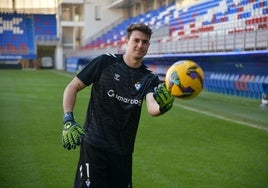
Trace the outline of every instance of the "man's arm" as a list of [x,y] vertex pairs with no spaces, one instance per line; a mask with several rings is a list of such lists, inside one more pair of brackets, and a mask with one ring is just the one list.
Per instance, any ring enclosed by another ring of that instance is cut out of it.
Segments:
[[66,86],[66,87],[64,91],[63,98],[63,109],[64,113],[63,118],[63,124],[62,139],[63,147],[69,150],[71,149],[75,149],[81,142],[81,138],[85,133],[84,129],[77,123],[76,122],[74,118],[73,111],[76,100],[76,96],[78,92],[82,89],[86,87],[86,85],[80,80],[76,77]]
[[158,103],[156,101],[153,96],[153,93],[148,93],[146,96],[146,104],[148,112],[151,116],[157,116],[161,114],[160,110],[158,109],[160,108]]
[[76,77],[66,86],[66,87],[64,91],[63,98],[63,111],[64,113],[69,112],[73,112],[74,107],[76,99],[76,96],[79,91],[86,87],[86,86],[81,80]]

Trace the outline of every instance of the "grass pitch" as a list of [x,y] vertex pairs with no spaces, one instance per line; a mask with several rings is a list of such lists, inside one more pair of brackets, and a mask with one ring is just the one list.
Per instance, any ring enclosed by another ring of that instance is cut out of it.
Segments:
[[[259,109],[260,101],[203,92],[197,98],[190,100],[175,100],[174,106],[170,112],[160,117],[150,117],[144,109],[141,119],[134,153],[133,180],[134,188],[195,188],[200,187],[231,188],[263,188],[268,187],[268,113]],[[74,75],[55,71],[38,71],[0,70],[0,77],[0,126],[1,130],[0,135],[1,158],[0,169],[0,180],[2,188],[67,188],[72,187],[77,163],[79,150],[68,151],[64,149],[61,144],[62,118],[62,96],[64,88]],[[75,110],[76,120],[82,124],[87,106],[90,89],[86,89],[79,93]],[[247,125],[253,125],[258,128],[254,128]],[[222,120],[215,116],[223,117]]]

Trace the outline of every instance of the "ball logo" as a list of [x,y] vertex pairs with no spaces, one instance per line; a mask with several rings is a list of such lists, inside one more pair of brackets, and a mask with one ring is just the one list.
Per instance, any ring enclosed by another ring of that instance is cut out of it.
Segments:
[[191,77],[193,79],[197,78],[198,76],[197,71],[196,73],[197,66],[193,66],[189,68],[188,67],[187,75]]
[[197,71],[198,68],[201,68],[199,67],[195,65],[196,66],[193,66],[189,68],[188,69],[187,75],[193,79],[199,79],[199,80],[201,84],[203,89],[203,79],[199,73]]
[[172,85],[174,84],[179,86],[180,84],[179,78],[177,72],[175,71],[173,72],[172,73],[170,77],[170,87],[174,86]]
[[[191,96],[194,91],[191,87],[184,87],[184,86],[180,84],[180,80],[178,75],[176,71],[175,71],[171,74],[170,79],[170,88],[174,86],[172,85],[175,85],[180,88],[180,90],[184,93],[183,96]],[[196,77],[194,74],[192,76],[193,78]]]

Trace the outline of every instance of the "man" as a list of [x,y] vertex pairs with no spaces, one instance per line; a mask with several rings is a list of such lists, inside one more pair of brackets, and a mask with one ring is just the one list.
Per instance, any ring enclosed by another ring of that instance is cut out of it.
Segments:
[[[150,71],[147,68],[142,62],[143,57],[145,56],[149,47],[152,30],[144,24],[139,23],[130,25],[127,29],[126,50],[125,54],[104,54],[95,58],[69,83],[65,89],[63,97],[63,109],[64,113],[63,122],[63,146],[68,149],[75,149],[77,145],[81,144],[80,155],[74,186],[76,188],[88,187],[93,188],[128,188],[132,187],[131,183],[132,171],[132,156],[136,134],[138,127],[141,111],[143,99],[145,99],[147,107],[148,113],[153,116],[157,116],[166,112],[171,109],[174,99],[166,89],[163,83],[160,83],[159,78]],[[87,114],[85,121],[84,128],[75,122],[73,113],[77,92],[92,84],[90,100],[88,105]]]

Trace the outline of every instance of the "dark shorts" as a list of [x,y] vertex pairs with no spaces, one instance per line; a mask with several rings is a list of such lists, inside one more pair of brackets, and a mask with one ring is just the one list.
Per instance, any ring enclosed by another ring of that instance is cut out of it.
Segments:
[[80,149],[80,157],[77,169],[76,176],[74,184],[74,188],[132,188],[132,183],[131,179],[132,175],[132,155],[119,155],[106,152],[95,147],[90,145],[91,144],[86,143],[86,139],[84,139]]

